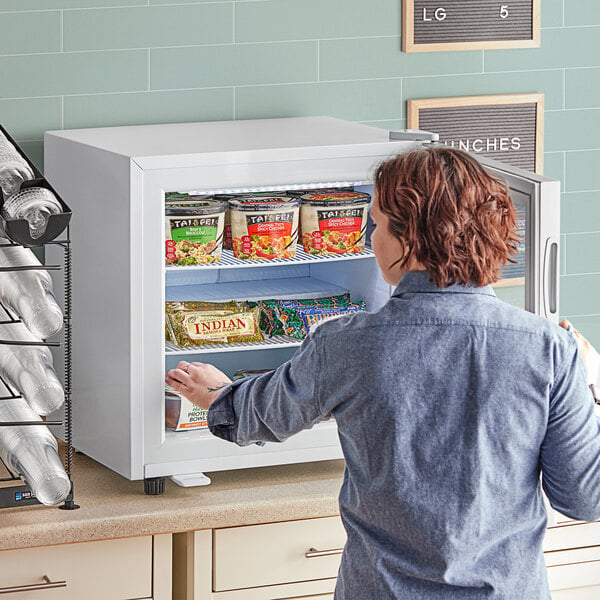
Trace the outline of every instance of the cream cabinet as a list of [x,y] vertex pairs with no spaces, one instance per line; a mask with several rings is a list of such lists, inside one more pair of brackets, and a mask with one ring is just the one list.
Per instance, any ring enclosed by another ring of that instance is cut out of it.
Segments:
[[598,600],[600,596],[600,522],[588,523],[574,521],[560,516],[557,526],[549,528],[544,542],[545,558],[548,571],[548,577],[553,600]]
[[300,600],[307,597],[313,600],[332,600],[335,582],[346,535],[338,516],[256,525],[197,531],[174,535],[174,600]]
[[[326,600],[332,600],[339,563],[346,536],[339,516],[189,532],[174,535],[173,544],[174,577],[173,600]],[[582,523],[559,517],[556,525],[548,529],[544,543],[544,554],[548,570],[548,577],[553,600],[598,600],[600,596],[600,523]]]
[[0,551],[0,592],[6,600],[139,600],[170,600],[172,596],[172,535],[159,535],[107,540]]

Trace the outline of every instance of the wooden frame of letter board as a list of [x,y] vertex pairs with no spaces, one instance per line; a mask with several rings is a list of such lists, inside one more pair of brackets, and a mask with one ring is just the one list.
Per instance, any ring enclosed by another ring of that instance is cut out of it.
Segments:
[[544,118],[544,93],[531,93],[525,94],[491,95],[418,99],[407,100],[407,128],[412,129],[419,129],[420,113],[422,109],[497,105],[529,104],[536,103],[535,146],[534,165],[536,174],[542,174],[543,168],[543,140]]
[[418,44],[414,42],[414,6],[415,0],[402,0],[402,51],[408,53],[415,52],[460,51],[495,49],[534,48],[539,48],[541,44],[541,12],[540,8],[541,0],[532,0],[532,35],[531,39],[515,40],[487,40],[463,42],[431,43],[424,43]]

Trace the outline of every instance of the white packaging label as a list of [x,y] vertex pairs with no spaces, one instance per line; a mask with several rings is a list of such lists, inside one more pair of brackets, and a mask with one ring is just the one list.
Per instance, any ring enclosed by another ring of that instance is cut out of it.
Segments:
[[204,428],[207,428],[207,417],[208,411],[200,408],[191,403],[189,400],[182,395],[180,395],[181,399],[181,409],[177,425],[174,431],[179,431]]

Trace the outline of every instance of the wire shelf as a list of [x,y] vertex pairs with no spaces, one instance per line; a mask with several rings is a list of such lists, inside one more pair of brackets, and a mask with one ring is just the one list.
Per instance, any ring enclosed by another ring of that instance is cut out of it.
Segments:
[[267,337],[261,342],[250,342],[231,344],[211,344],[181,348],[168,342],[165,343],[165,352],[166,356],[209,354],[219,352],[231,352],[261,350],[268,349],[296,347],[301,346],[302,340],[290,336],[278,335],[277,336]]
[[171,265],[166,266],[167,274],[178,272],[230,269],[272,266],[280,266],[329,262],[366,259],[374,257],[374,253],[370,248],[366,248],[363,252],[355,254],[334,255],[313,255],[306,253],[298,246],[296,257],[284,259],[272,259],[250,260],[238,259],[234,257],[231,250],[223,249],[221,260],[215,263],[200,265],[181,266]]

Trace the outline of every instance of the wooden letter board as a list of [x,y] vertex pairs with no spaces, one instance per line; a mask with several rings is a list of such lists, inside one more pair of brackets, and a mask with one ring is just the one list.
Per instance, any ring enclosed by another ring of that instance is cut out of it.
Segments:
[[521,48],[540,47],[540,0],[402,0],[402,48],[403,52],[461,51],[483,49]]
[[543,166],[543,94],[528,94],[498,95],[407,100],[407,127],[439,133],[441,143],[476,154],[488,157],[541,175]]

